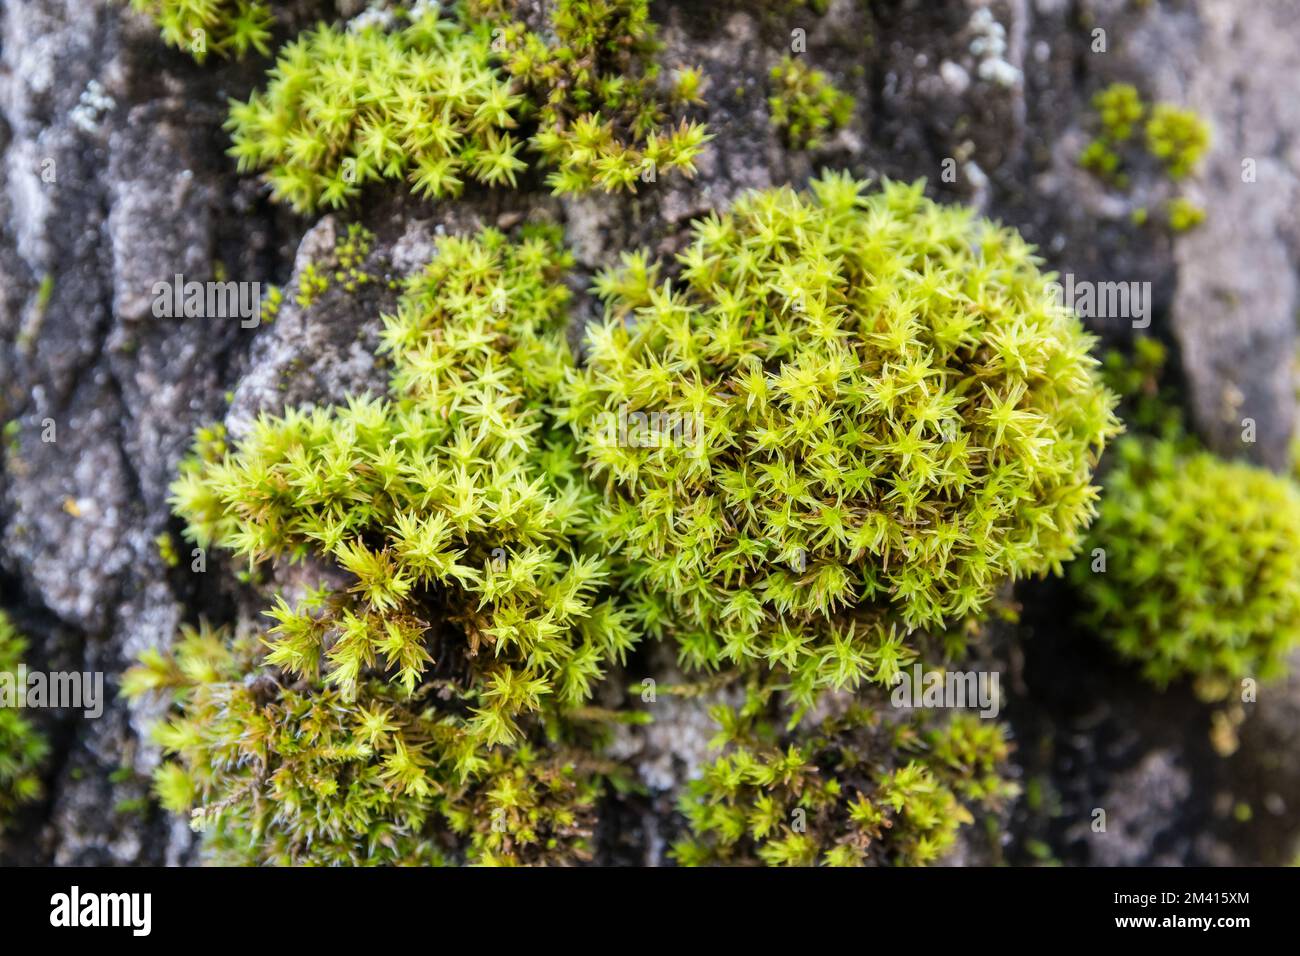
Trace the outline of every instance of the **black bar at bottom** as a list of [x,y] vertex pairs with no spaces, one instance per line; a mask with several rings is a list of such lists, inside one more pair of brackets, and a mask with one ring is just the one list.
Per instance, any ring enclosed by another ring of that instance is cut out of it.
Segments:
[[1279,932],[1292,926],[1300,875],[1295,869],[986,869],[760,870],[756,869],[388,870],[196,869],[20,869],[0,872],[0,916],[7,945],[35,936],[97,938],[128,946],[150,940],[169,942],[243,941],[252,946],[353,941],[390,946],[409,933],[435,949],[482,945],[489,953],[511,938],[532,946],[588,951],[666,945],[671,939],[703,946],[716,939],[731,954],[738,939],[774,940],[789,932],[818,947],[837,937],[859,946],[887,941],[925,943],[1010,939],[1031,928],[1059,940],[1106,937],[1182,938],[1193,934],[1225,942],[1259,929]]

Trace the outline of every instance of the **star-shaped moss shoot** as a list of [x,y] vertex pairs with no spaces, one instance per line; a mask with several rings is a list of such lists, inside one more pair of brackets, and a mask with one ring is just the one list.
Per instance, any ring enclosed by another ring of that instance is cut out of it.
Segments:
[[267,57],[275,18],[269,4],[260,0],[130,0],[134,9],[151,17],[159,26],[163,40],[168,45],[190,53],[197,62],[203,63],[210,53],[238,58],[253,50]]

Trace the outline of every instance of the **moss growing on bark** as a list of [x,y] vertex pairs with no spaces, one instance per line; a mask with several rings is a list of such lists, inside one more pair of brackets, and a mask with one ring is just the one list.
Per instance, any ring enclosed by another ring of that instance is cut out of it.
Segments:
[[446,713],[448,682],[430,680],[408,695],[381,681],[366,682],[351,696],[313,682],[287,685],[277,670],[267,666],[255,641],[205,629],[187,630],[171,653],[149,652],[127,676],[123,690],[134,697],[153,690],[173,692],[179,712],[153,732],[170,757],[155,773],[154,789],[166,810],[191,813],[195,827],[205,832],[209,853],[219,862],[234,864],[333,865],[564,864],[588,859],[597,798],[604,784],[590,757],[582,752],[525,745],[488,752],[473,772],[462,776],[447,764],[463,738],[457,720]]
[[857,706],[810,729],[779,734],[761,720],[752,701],[741,712],[722,708],[714,712],[722,728],[715,742],[725,747],[724,754],[691,783],[681,806],[693,835],[674,846],[673,856],[686,866],[707,864],[800,866],[923,865],[937,861],[952,848],[959,827],[974,821],[969,805],[995,809],[1018,791],[1002,774],[1010,750],[1002,726],[964,713],[930,727],[915,719],[896,720]]
[[1146,137],[1147,147],[1151,154],[1163,162],[1171,178],[1178,181],[1193,172],[1210,146],[1211,134],[1209,124],[1193,111],[1179,108],[1168,103],[1161,103],[1154,106],[1146,125]]
[[[579,854],[589,786],[559,787],[566,774],[520,751],[503,764],[492,748],[523,744],[586,700],[609,666],[624,657],[641,630],[607,585],[607,560],[590,545],[592,494],[584,485],[571,438],[553,426],[550,410],[570,357],[563,335],[568,291],[560,280],[569,260],[551,230],[531,231],[518,243],[488,229],[473,237],[442,237],[430,264],[408,282],[396,314],[385,316],[382,351],[392,359],[391,396],[259,418],[249,433],[229,445],[204,433],[174,486],[173,501],[196,545],[229,549],[252,563],[307,561],[320,586],[303,594],[281,592],[267,614],[275,623],[259,642],[244,636],[229,648],[213,634],[191,635],[172,661],[155,656],[128,681],[131,694],[166,685],[182,688],[181,715],[160,737],[179,758],[160,773],[159,786],[173,808],[194,801],[198,821],[219,823],[214,845],[227,849],[251,834],[260,841],[252,857],[277,862],[434,862],[449,852],[432,820],[442,801],[496,800],[518,824],[564,838],[554,852]],[[523,769],[517,783],[535,791],[523,810],[489,787],[480,798],[461,792],[487,776],[503,787]],[[498,862],[533,842],[525,828],[507,845],[475,830],[475,854]],[[573,808],[573,816],[547,808],[553,798]]]
[[516,20],[511,2],[480,2],[443,11],[437,4],[394,9],[391,16],[340,27],[321,24],[282,47],[266,88],[232,105],[228,125],[241,171],[263,171],[275,197],[303,212],[349,204],[369,182],[406,180],[417,195],[435,199],[459,196],[471,181],[488,186],[514,186],[527,167],[525,141],[550,173],[549,182],[556,193],[629,190],[673,171],[693,175],[695,160],[708,137],[702,125],[682,119],[674,128],[668,121],[669,108],[700,101],[700,71],[680,70],[674,83],[660,83],[659,48],[645,0],[563,0],[555,8],[550,32],[543,36]]
[[809,67],[801,60],[788,55],[769,73],[773,91],[768,100],[772,123],[792,148],[810,150],[822,146],[828,135],[843,127],[851,118],[855,103],[853,97],[837,89],[824,72]]
[[1089,541],[1090,555],[1076,563],[1071,571],[1089,607],[1086,619],[1125,658],[1140,664],[1143,674],[1160,687],[1179,679],[1193,679],[1205,697],[1223,697],[1242,677],[1265,681],[1283,674],[1287,652],[1300,641],[1300,492],[1292,482],[1250,465],[1224,461],[1204,451],[1189,450],[1186,440],[1131,438],[1116,444],[1116,464],[1106,479],[1106,493]]
[[[46,739],[17,705],[17,701],[6,699],[0,709],[0,830],[4,829],[9,817],[20,806],[41,798],[42,786],[39,771],[48,750]],[[20,679],[19,669],[27,649],[27,642],[13,627],[7,615],[0,611],[0,675],[5,675],[5,695],[25,692],[25,686]]]
[[662,49],[646,0],[557,0],[545,32],[531,30],[517,18],[519,4],[508,0],[474,0],[470,7],[494,26],[494,51],[524,96],[528,115],[535,116],[538,128],[530,142],[550,171],[547,182],[556,194],[582,193],[597,187],[607,192],[636,190],[639,183],[655,181],[661,173],[695,174],[695,160],[708,138],[704,125],[681,118],[674,127],[668,116],[673,109],[700,102],[701,74],[697,68],[681,69],[670,82],[658,59]]
[[433,198],[459,195],[470,179],[489,185],[513,185],[526,164],[517,155],[524,142],[512,133],[521,101],[489,62],[491,38],[486,31],[439,13],[437,7],[426,7],[399,20],[392,31],[373,24],[354,31],[321,24],[282,47],[268,85],[245,102],[233,102],[228,124],[241,171],[264,171],[275,197],[306,213],[323,205],[337,208],[353,200],[367,183],[388,179],[406,180],[417,194]]
[[[1161,163],[1170,179],[1176,182],[1185,178],[1195,171],[1211,143],[1211,129],[1208,123],[1194,112],[1166,103],[1147,104],[1132,84],[1114,83],[1095,94],[1092,101],[1100,131],[1081,153],[1079,163],[1083,168],[1121,188],[1127,188],[1130,182],[1129,169],[1136,151],[1129,146],[1140,128],[1147,152]],[[1167,222],[1172,232],[1179,233],[1195,227],[1203,221],[1205,213],[1185,197],[1177,196],[1167,202]],[[1145,209],[1133,213],[1135,225],[1144,225],[1149,217]]]
[[[172,654],[148,654],[126,680],[126,693],[173,692],[178,709],[157,735],[169,755],[155,788],[169,809],[190,809],[219,859],[255,863],[578,863],[590,858],[596,800],[606,774],[583,731],[594,689],[643,634],[672,637],[687,669],[776,672],[761,699],[782,691],[802,714],[825,689],[893,684],[917,654],[913,631],[958,633],[980,615],[1006,580],[1053,570],[1074,553],[1094,508],[1093,463],[1117,426],[1086,337],[1017,233],[925,199],[919,185],[887,184],[875,193],[847,176],[824,175],[804,194],[781,188],[742,196],[730,213],[702,219],[674,271],[637,253],[595,283],[608,315],[588,336],[586,368],[577,368],[567,346],[569,257],[555,229],[529,226],[513,241],[497,230],[439,238],[429,265],[406,282],[396,312],[383,318],[381,354],[392,363],[388,395],[263,415],[239,436],[204,428],[173,487],[173,502],[195,546],[228,550],[278,582],[265,633],[188,631]],[[680,849],[682,860],[929,863],[950,846],[966,800],[994,802],[1008,792],[992,768],[1006,755],[1003,739],[980,722],[927,725],[860,712],[816,732],[792,726],[779,753],[752,713],[707,781],[692,791],[696,840]],[[733,835],[734,822],[770,807],[773,766],[785,775],[779,805],[817,817],[820,843],[771,827]],[[350,231],[339,282],[368,277],[366,236]],[[721,778],[752,789],[714,792]]]
[[1074,316],[1056,303],[1031,249],[1015,232],[923,198],[920,185],[888,184],[875,194],[846,176],[815,179],[808,194],[782,188],[743,196],[730,213],[700,221],[670,283],[665,266],[637,253],[596,283],[608,314],[587,336],[587,368],[569,373],[565,414],[582,443],[590,473],[607,491],[597,525],[600,536],[626,560],[651,622],[678,640],[682,662],[693,667],[758,666],[788,673],[790,691],[807,704],[819,688],[891,683],[911,659],[908,634],[916,628],[943,628],[981,611],[1003,581],[1056,570],[1075,553],[1096,504],[1091,472],[1102,445],[1117,429],[1111,394],[1100,384],[1088,337]]
[[198,63],[203,63],[213,51],[221,56],[242,57],[252,49],[265,57],[268,53],[275,18],[270,4],[261,0],[129,0],[134,9],[151,17],[159,26],[162,38],[168,45],[190,53]]

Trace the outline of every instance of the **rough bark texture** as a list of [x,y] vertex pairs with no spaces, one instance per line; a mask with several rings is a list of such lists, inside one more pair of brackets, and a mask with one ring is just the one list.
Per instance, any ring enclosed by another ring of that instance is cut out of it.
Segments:
[[[228,564],[211,554],[204,575],[162,562],[154,537],[179,530],[166,502],[168,484],[196,426],[225,418],[235,432],[257,411],[383,386],[370,354],[384,295],[327,294],[306,311],[288,304],[275,324],[246,330],[236,322],[154,318],[151,289],[158,280],[210,277],[219,261],[233,279],[285,282],[353,216],[379,235],[374,259],[397,276],[421,263],[433,235],[523,213],[561,220],[584,275],[640,244],[666,253],[682,247],[690,219],[753,187],[803,180],[821,165],[894,178],[928,177],[932,195],[967,202],[1021,229],[1054,268],[1084,280],[1152,282],[1155,334],[1176,347],[1196,423],[1216,450],[1283,467],[1295,412],[1292,364],[1300,238],[1300,54],[1293,41],[1300,0],[1135,3],[1124,0],[834,0],[825,16],[766,2],[656,3],[671,63],[701,63],[709,77],[707,119],[717,136],[695,181],[666,180],[631,198],[552,199],[535,179],[526,190],[475,193],[459,203],[420,203],[399,188],[371,190],[351,214],[304,221],[270,205],[258,181],[235,175],[222,125],[227,97],[247,95],[266,63],[198,65],[161,45],[151,24],[110,0],[2,0],[0,33],[0,419],[20,422],[0,479],[0,601],[33,642],[32,667],[106,671],[111,684],[141,648],[168,645],[182,620],[254,618],[265,594],[238,586]],[[1179,690],[1156,694],[1069,623],[1073,600],[1063,584],[1023,584],[1024,625],[995,639],[987,652],[1005,672],[1019,771],[1032,794],[1008,813],[1009,837],[998,847],[972,833],[957,863],[1051,856],[1073,864],[1279,862],[1293,857],[1300,815],[1300,681],[1267,688],[1248,710],[1237,755],[1223,760],[1209,746],[1210,711]],[[196,855],[188,827],[141,803],[157,754],[140,735],[157,710],[113,701],[98,721],[60,713],[41,716],[54,741],[45,802],[28,810],[0,845],[0,861],[84,864],[190,862]],[[1156,169],[1139,170],[1125,195],[1077,168],[1093,91],[1114,80],[1132,80],[1153,96],[1193,106],[1215,125],[1215,149],[1190,189],[1209,211],[1206,225],[1181,237],[1129,224],[1132,209],[1158,206],[1170,187]],[[658,863],[676,829],[671,792],[704,756],[708,733],[701,703],[657,704],[655,726],[627,732],[616,747],[638,767],[652,794],[610,807],[601,833],[605,860]],[[858,99],[854,123],[815,155],[788,152],[768,125],[767,72],[789,48],[791,28],[806,29],[808,57]],[[1006,67],[982,68],[971,16],[985,5],[1007,29]],[[1136,334],[1127,321],[1098,320],[1094,330],[1112,343]],[[627,684],[650,672],[646,654],[628,668]],[[1092,52],[1094,28],[1106,30],[1107,53]],[[1096,808],[1107,811],[1106,833],[1091,828]],[[944,160],[956,160],[956,182],[943,181]],[[1243,182],[1244,159],[1254,159],[1255,181]],[[1243,441],[1243,419],[1255,421],[1254,441]],[[291,5],[310,23],[313,3]]]

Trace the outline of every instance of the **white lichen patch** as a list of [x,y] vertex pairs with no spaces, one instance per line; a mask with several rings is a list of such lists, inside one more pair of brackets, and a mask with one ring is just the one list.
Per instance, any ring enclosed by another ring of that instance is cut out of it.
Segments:
[[99,132],[103,118],[117,106],[114,99],[108,95],[102,84],[97,80],[91,79],[81,94],[77,106],[73,108],[69,115],[73,125],[87,134],[95,135]]
[[978,59],[977,75],[984,81],[1008,88],[1019,84],[1023,78],[1022,71],[1006,59],[1008,48],[1006,27],[994,17],[990,7],[982,6],[973,11],[968,27],[973,36],[969,46],[969,52]]

